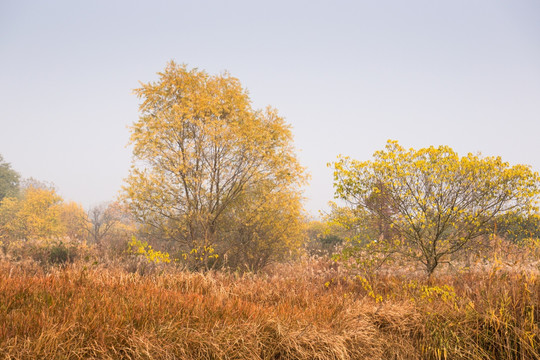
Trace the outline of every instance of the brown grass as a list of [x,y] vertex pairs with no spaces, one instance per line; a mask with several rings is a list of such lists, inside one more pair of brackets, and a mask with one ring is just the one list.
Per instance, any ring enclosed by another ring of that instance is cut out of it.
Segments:
[[367,282],[348,274],[326,261],[311,261],[292,265],[280,265],[260,275],[212,272],[203,274],[185,272],[169,267],[144,276],[116,267],[78,264],[45,270],[33,263],[0,262],[0,357],[9,359],[322,359],[540,359],[540,282],[536,273],[494,270],[435,277],[428,281],[420,277],[380,275]]

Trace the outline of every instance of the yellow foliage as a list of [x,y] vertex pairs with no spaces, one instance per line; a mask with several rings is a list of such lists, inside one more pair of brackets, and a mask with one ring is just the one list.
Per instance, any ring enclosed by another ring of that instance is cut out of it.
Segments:
[[140,256],[144,256],[146,260],[152,263],[156,263],[157,264],[162,262],[165,263],[171,263],[170,256],[167,252],[156,251],[146,242],[139,240],[133,235],[132,238],[128,245],[129,245],[129,253]]
[[358,275],[356,278],[360,281],[362,286],[367,292],[369,297],[370,297],[374,299],[376,303],[382,302],[383,298],[380,294],[376,294],[372,286],[368,280],[364,277]]
[[366,214],[370,220],[370,227],[378,230],[378,236],[373,239],[386,245],[386,252],[398,251],[423,263],[429,274],[450,255],[467,247],[473,240],[493,231],[493,220],[499,215],[512,212],[526,213],[536,209],[536,197],[539,191],[539,176],[526,165],[511,166],[499,157],[483,157],[471,154],[460,158],[449,146],[430,147],[417,150],[403,148],[395,141],[388,141],[386,149],[375,153],[372,161],[358,161],[342,156],[333,165],[336,196],[346,201],[356,211]]
[[44,239],[48,240],[68,237],[73,240],[84,240],[86,233],[86,214],[81,205],[73,202],[64,203],[62,199],[54,190],[30,186],[23,190],[20,197],[12,197],[4,198],[0,204],[0,238],[16,240]]
[[63,227],[63,231],[68,238],[75,240],[82,240],[86,238],[87,232],[87,215],[86,213],[80,204],[73,202],[68,202],[60,204],[60,208],[59,215],[60,221]]
[[231,210],[224,218],[224,229],[230,229],[230,236],[226,237],[228,245],[224,247],[227,251],[229,264],[235,267],[243,267],[252,270],[257,270],[272,262],[282,260],[288,257],[298,255],[304,239],[305,223],[304,225],[300,194],[295,190],[280,188],[275,189],[271,181],[261,182],[245,193],[234,205]]
[[[238,80],[227,73],[215,76],[171,62],[159,76],[158,82],[144,84],[134,92],[142,99],[140,119],[131,127],[131,143],[134,149],[134,162],[124,190],[126,201],[138,221],[161,232],[161,236],[181,244],[186,249],[223,244],[223,239],[241,228],[253,228],[252,223],[260,218],[263,223],[256,226],[260,229],[271,224],[278,226],[258,208],[269,207],[263,200],[263,189],[271,204],[287,203],[298,209],[300,200],[296,193],[298,186],[305,181],[302,168],[295,157],[290,129],[274,108],[268,108],[263,111],[252,109],[250,99]],[[231,220],[239,220],[235,213],[244,212],[250,219],[231,229]],[[238,203],[249,205],[249,211]],[[281,199],[284,195],[289,197],[284,203]],[[288,213],[298,215],[297,210]]]
[[46,238],[58,237],[64,234],[64,227],[60,219],[61,207],[62,198],[53,190],[30,187],[24,190],[21,199],[15,198],[4,198],[0,206],[0,211],[2,232],[4,237],[15,239]]

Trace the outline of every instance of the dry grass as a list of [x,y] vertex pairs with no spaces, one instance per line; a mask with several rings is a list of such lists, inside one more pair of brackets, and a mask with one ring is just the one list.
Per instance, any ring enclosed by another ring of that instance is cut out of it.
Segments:
[[143,276],[117,267],[78,264],[45,270],[33,263],[0,262],[0,357],[10,359],[349,359],[540,359],[540,280],[534,272],[515,272],[495,270],[440,276],[430,280],[401,276],[379,275],[367,282],[350,276],[327,261],[312,261],[290,265],[279,265],[261,275],[211,272],[206,274],[185,272],[169,267],[160,272]]

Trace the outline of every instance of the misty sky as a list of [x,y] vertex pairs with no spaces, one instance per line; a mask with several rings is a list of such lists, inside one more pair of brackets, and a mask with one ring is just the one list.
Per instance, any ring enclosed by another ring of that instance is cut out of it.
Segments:
[[311,174],[310,186],[305,189],[306,208],[314,215],[333,197],[331,170],[325,165],[341,153],[365,161],[389,139],[396,139],[404,146],[417,148],[445,143],[463,155],[470,152],[501,156],[506,162],[529,164],[540,171],[540,1],[484,1],[313,1],[42,1],[0,0],[0,154],[23,176],[53,182],[64,199],[77,201],[86,207],[115,198],[127,174],[131,159],[128,126],[138,118],[138,100],[131,92],[140,82],[154,81],[170,59],[215,74],[227,70],[247,88],[256,109],[272,104],[292,126],[301,162]]

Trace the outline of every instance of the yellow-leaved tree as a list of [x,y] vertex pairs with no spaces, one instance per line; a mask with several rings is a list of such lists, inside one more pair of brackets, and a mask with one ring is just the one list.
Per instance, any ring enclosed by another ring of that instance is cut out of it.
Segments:
[[[230,250],[232,234],[240,232],[263,206],[279,206],[280,214],[295,222],[300,222],[300,206],[299,187],[306,179],[294,153],[290,128],[274,109],[256,110],[251,107],[250,99],[238,80],[228,74],[212,76],[203,71],[170,62],[159,76],[159,81],[145,84],[135,91],[142,101],[139,120],[131,127],[131,143],[133,147],[134,160],[125,190],[127,202],[136,219],[159,232],[160,236],[173,241],[185,250],[192,249],[197,254],[217,246],[222,254]],[[198,256],[201,261],[208,265],[204,256]],[[261,235],[250,238],[257,242]],[[239,208],[239,203],[251,205]],[[258,231],[250,224],[250,231]],[[281,217],[276,216],[274,226]],[[236,214],[243,213],[241,220]],[[267,201],[262,200],[263,193]]]
[[31,186],[24,189],[20,198],[10,197],[4,198],[0,204],[0,228],[3,237],[11,239],[22,239],[24,240],[42,238],[56,238],[64,234],[65,228],[61,221],[60,215],[62,210],[62,198],[52,189],[40,188]]
[[81,241],[86,240],[87,234],[87,215],[82,206],[76,202],[70,201],[68,202],[64,202],[60,205],[59,218],[60,224],[62,225],[64,236],[67,236],[69,239]]
[[299,220],[303,218],[300,195],[297,189],[275,188],[275,184],[272,179],[258,183],[245,190],[227,213],[224,219],[224,236],[229,264],[235,268],[242,268],[253,271],[258,271],[271,262],[281,260],[292,254],[297,254],[303,243],[304,238],[305,222]]
[[64,202],[52,187],[41,185],[31,184],[20,190],[20,197],[6,197],[0,203],[0,239],[19,240],[42,239],[47,240],[65,238],[81,241],[85,240],[87,223],[85,211],[80,204],[73,202]]
[[388,141],[385,150],[376,152],[372,161],[357,161],[342,156],[334,164],[334,184],[336,196],[370,217],[376,226],[370,230],[379,230],[373,244],[387,253],[395,252],[408,256],[422,263],[429,275],[450,255],[466,248],[470,242],[493,230],[492,223],[497,216],[510,212],[527,213],[535,208],[535,202],[539,189],[539,176],[527,166],[521,165],[510,166],[499,157],[483,157],[471,154],[461,157],[448,146],[430,147],[417,150],[403,148],[395,141]]

